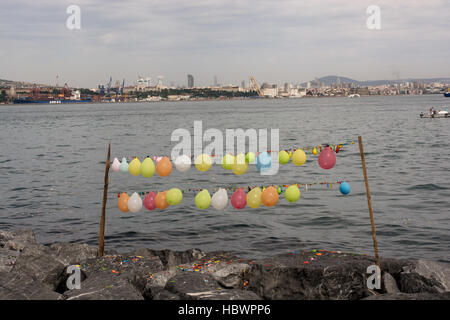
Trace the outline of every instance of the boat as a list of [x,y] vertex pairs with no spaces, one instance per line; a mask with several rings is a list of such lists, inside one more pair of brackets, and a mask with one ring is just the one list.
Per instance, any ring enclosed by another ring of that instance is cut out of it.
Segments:
[[448,87],[446,92],[444,92],[444,96],[446,97],[450,97],[450,87],[449,89]]
[[56,104],[79,103],[88,103],[93,101],[91,97],[81,94],[80,90],[73,91],[68,88],[67,83],[63,89],[62,89],[60,94],[41,94],[40,89],[36,86],[32,88],[29,96],[15,99],[13,101],[14,104]]
[[450,118],[450,113],[449,115],[448,109],[444,110],[439,110],[441,111],[432,110],[428,113],[420,113],[420,118]]

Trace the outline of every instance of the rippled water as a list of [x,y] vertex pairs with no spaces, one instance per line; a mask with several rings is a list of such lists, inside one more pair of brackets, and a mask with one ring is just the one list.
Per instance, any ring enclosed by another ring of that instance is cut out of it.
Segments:
[[[185,128],[193,132],[193,120],[203,120],[203,128],[279,128],[281,147],[293,147],[356,140],[358,135],[363,136],[379,246],[381,255],[392,257],[419,257],[450,262],[449,180],[450,158],[450,119],[420,119],[418,115],[422,111],[448,104],[448,100],[440,96],[336,98],[277,100],[224,101],[122,104],[0,106],[0,229],[33,228],[41,242],[80,241],[97,244],[103,187],[104,165],[108,142],[112,141],[112,157],[168,154],[175,143],[170,142],[171,132],[177,128]],[[253,165],[244,176],[236,176],[216,165],[206,174],[191,169],[187,174],[175,171],[167,178],[153,177],[149,179],[111,172],[107,208],[106,245],[123,251],[140,247],[183,249],[195,247],[205,250],[231,250],[243,256],[256,258],[289,250],[306,249],[342,250],[372,254],[372,239],[358,146],[354,144],[338,154],[336,167],[328,171],[320,169],[312,156],[303,167],[283,166],[277,176],[260,176]],[[116,206],[118,192],[161,190],[176,186],[181,188],[300,183],[341,179],[351,182],[352,193],[343,197],[335,186],[331,191],[322,185],[303,191],[299,203],[289,204],[282,198],[276,207],[270,208],[235,210],[230,207],[222,212],[211,209],[202,211],[195,208],[192,194],[186,194],[181,205],[161,211],[142,211],[136,214],[120,212]]]

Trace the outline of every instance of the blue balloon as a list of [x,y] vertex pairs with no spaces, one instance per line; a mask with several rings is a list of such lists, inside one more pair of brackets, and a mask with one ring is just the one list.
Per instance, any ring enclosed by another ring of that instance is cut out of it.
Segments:
[[256,165],[258,170],[260,171],[264,171],[270,169],[272,165],[272,159],[270,155],[266,152],[262,152],[257,158]]
[[350,193],[351,189],[350,184],[346,182],[342,182],[340,185],[339,189],[342,194],[346,195]]

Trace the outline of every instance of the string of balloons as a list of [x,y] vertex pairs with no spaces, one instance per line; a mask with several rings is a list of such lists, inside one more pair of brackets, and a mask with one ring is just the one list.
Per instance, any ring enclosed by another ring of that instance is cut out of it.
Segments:
[[[242,209],[247,205],[252,208],[257,208],[263,205],[269,207],[274,206],[278,203],[280,194],[284,193],[285,199],[289,202],[295,202],[299,200],[301,194],[299,184],[291,184],[291,185],[259,187],[248,187],[248,193],[244,192],[244,188],[237,188],[233,193],[230,200],[231,205],[236,209]],[[187,191],[176,188],[172,188],[168,190],[158,192],[152,191],[148,193],[144,192],[138,193],[134,192],[131,197],[126,193],[119,194],[118,207],[122,212],[129,212],[137,213],[144,207],[149,210],[160,209],[165,209],[171,206],[175,206],[181,203],[183,199],[183,194]],[[228,203],[228,194],[226,188],[220,188],[211,196],[207,189],[193,189],[188,191],[199,191],[194,198],[194,202],[197,208],[204,210],[211,206],[218,210],[224,210]],[[337,181],[334,183],[340,185],[339,190],[344,195],[349,194],[351,190],[350,183],[343,181]],[[332,183],[327,182],[327,187],[332,188]],[[143,199],[140,197],[145,194]],[[214,187],[213,191],[217,190]]]
[[[173,167],[171,160],[166,156],[159,158],[154,157],[157,166],[151,158],[147,157],[141,162],[137,156],[128,164],[126,157],[123,157],[121,162],[115,157],[111,167],[114,172],[128,172],[135,177],[141,175],[144,177],[149,178],[153,176],[155,172],[162,177],[166,177],[171,174]],[[222,157],[222,167],[226,170],[230,170],[237,175],[243,175],[247,170],[249,164],[254,163],[259,171],[268,171],[272,166],[272,157],[268,154],[276,151],[267,151],[256,154],[249,152],[246,154],[241,153],[235,156],[231,154],[227,154]],[[334,151],[330,145],[323,146],[319,146],[320,152],[318,159],[318,163],[320,167],[327,170],[333,168],[336,162],[336,157],[335,152],[338,153],[340,149],[340,145],[336,145]],[[295,149],[295,151],[291,150],[289,152],[285,150],[278,151],[278,160],[280,164],[284,165],[292,161],[294,165],[300,166],[306,163],[307,157],[304,149]],[[194,161],[195,166],[199,171],[204,172],[208,171],[211,167],[213,162],[210,155],[206,154],[200,154]],[[176,169],[181,172],[186,172],[191,168],[192,162],[191,157],[185,155],[181,155],[175,158],[174,164]],[[317,154],[318,152],[315,147],[311,154]]]

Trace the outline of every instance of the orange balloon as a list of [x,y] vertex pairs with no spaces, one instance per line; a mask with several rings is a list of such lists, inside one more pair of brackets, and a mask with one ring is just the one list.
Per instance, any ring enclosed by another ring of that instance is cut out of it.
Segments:
[[166,199],[166,195],[167,191],[163,191],[165,192],[160,192],[155,196],[154,201],[156,207],[160,209],[164,209],[168,207],[169,205]]
[[169,176],[172,170],[172,165],[170,159],[166,156],[165,156],[157,163],[156,168],[158,175],[164,177]]
[[279,196],[276,188],[272,186],[270,186],[263,190],[261,196],[261,200],[264,205],[270,207],[270,206],[274,206],[278,201],[279,200]]
[[127,212],[129,211],[128,206],[127,204],[130,197],[125,193],[122,193],[119,198],[118,203],[118,208],[123,212]]

